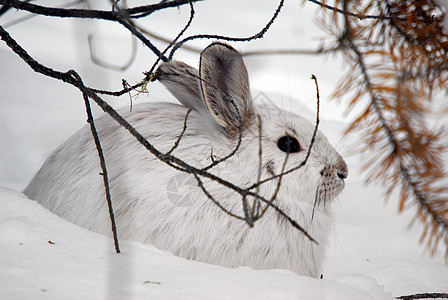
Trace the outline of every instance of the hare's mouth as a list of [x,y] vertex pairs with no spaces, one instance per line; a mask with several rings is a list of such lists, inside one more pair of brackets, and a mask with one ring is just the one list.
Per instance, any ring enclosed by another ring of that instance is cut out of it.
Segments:
[[330,181],[325,180],[321,180],[321,181],[316,190],[315,194],[315,198],[313,207],[312,218],[313,219],[316,208],[322,206],[325,212],[328,203],[337,197],[341,193],[344,188],[345,184],[343,179],[335,179]]

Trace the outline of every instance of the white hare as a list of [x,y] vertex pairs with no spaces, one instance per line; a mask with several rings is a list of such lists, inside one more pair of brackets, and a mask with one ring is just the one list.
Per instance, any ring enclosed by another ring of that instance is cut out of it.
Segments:
[[[344,189],[344,180],[348,173],[346,163],[322,134],[318,132],[308,162],[301,168],[284,176],[274,203],[312,235],[319,244],[312,242],[271,207],[252,229],[244,222],[228,215],[203,193],[193,175],[182,173],[157,159],[111,118],[106,115],[96,121],[109,173],[111,193],[119,238],[136,240],[151,244],[185,258],[229,267],[246,266],[258,269],[288,269],[302,275],[318,277],[329,228],[328,205]],[[163,63],[156,73],[159,79],[182,104],[162,103],[147,103],[119,113],[161,152],[170,152],[180,135],[186,118],[186,130],[171,154],[197,167],[207,167],[214,159],[223,158],[233,151],[242,132],[242,144],[234,155],[208,171],[241,187],[249,187],[257,181],[261,167],[261,179],[269,178],[281,172],[288,152],[286,170],[298,165],[304,160],[313,135],[314,126],[297,115],[269,106],[255,106],[252,102],[246,68],[238,52],[226,44],[214,43],[206,48],[201,55],[199,70],[177,61]],[[87,125],[57,149],[47,160],[23,193],[58,215],[87,229],[111,236],[110,222],[97,151]],[[217,202],[233,213],[244,216],[241,195],[213,181],[202,178],[204,186]],[[269,199],[277,188],[277,178],[260,185],[258,193]],[[262,159],[260,165],[259,120],[261,120],[261,139]]]

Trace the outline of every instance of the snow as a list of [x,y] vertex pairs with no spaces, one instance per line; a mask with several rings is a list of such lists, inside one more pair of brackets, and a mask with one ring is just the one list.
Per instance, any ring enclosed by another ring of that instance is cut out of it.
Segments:
[[[307,56],[262,56],[246,58],[254,95],[262,95],[282,107],[303,115],[313,121],[315,108],[315,90],[310,75],[314,74],[318,77],[321,96],[321,129],[346,159],[351,170],[345,190],[333,206],[335,222],[322,279],[307,278],[284,270],[255,270],[245,267],[233,269],[186,260],[151,246],[132,241],[120,241],[122,254],[115,254],[112,240],[65,221],[26,197],[20,192],[52,151],[85,123],[86,116],[79,91],[58,81],[34,73],[1,42],[0,47],[0,226],[0,299],[388,299],[407,294],[448,291],[448,270],[441,252],[431,258],[418,242],[422,229],[418,222],[411,228],[407,227],[415,213],[414,207],[397,216],[398,196],[394,195],[386,205],[382,189],[374,185],[365,186],[359,169],[361,157],[347,156],[348,146],[358,138],[352,135],[342,140],[342,132],[353,115],[343,116],[344,106],[328,100],[341,74],[341,61]],[[132,83],[137,82],[154,61],[154,56],[139,43],[136,61],[129,70],[121,73],[103,69],[91,63],[88,52],[87,35],[93,31],[98,52],[106,60],[120,64],[126,61],[131,47],[130,37],[123,29],[105,22],[36,17],[6,29],[40,62],[62,71],[73,68],[78,71],[87,85],[108,89],[120,90],[122,77]],[[277,4],[271,1],[220,2],[213,0],[196,4],[196,18],[187,33],[192,34],[204,32],[247,37],[258,31],[271,16]],[[310,4],[303,6],[291,1],[286,3],[278,19],[263,39],[248,43],[232,44],[240,50],[317,47],[320,42],[315,37],[323,34],[311,20],[316,7]],[[175,35],[188,19],[189,11],[187,7],[154,14],[143,26],[169,37]],[[150,83],[150,96],[139,96],[134,103],[149,101],[174,101],[159,83]],[[198,54],[180,50],[175,57],[197,66]],[[116,107],[129,106],[129,96],[106,99]],[[1,25],[25,14],[12,11],[0,18]],[[197,48],[207,45],[210,40],[192,42]],[[98,8],[106,8],[105,3],[97,1]],[[48,6],[58,1],[41,1]],[[245,11],[250,11],[250,23]],[[95,115],[102,113],[96,107]]]
[[158,250],[151,246],[132,241],[121,241],[122,254],[115,255],[111,239],[78,227],[56,216],[18,192],[2,188],[0,192],[0,230],[1,252],[8,254],[0,256],[0,263],[3,270],[0,274],[0,298],[5,299],[190,299],[353,299],[393,299],[390,294],[372,278],[352,275],[333,280],[320,280],[299,276],[290,271],[278,270],[259,271],[243,267],[232,269],[181,259],[169,253]]

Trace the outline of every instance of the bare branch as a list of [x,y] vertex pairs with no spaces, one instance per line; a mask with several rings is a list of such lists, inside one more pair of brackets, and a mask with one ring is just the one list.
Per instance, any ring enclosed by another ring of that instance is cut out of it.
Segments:
[[[177,41],[189,27],[191,24],[195,13],[193,3],[195,1],[189,1],[190,7],[190,15],[189,19],[187,23],[184,27],[179,33],[174,40],[171,41],[164,51],[162,51],[153,65],[150,70],[144,73],[146,75],[144,79],[140,82],[132,86],[128,86],[124,87],[121,91],[108,91],[104,90],[92,89],[94,92],[107,95],[117,96],[117,97],[136,89],[147,84],[149,81],[153,81],[157,76],[157,74],[155,78],[153,73],[156,67],[160,60],[165,61],[164,55]],[[133,21],[129,19],[130,24],[135,28],[143,32],[143,33],[147,33],[146,31],[142,30],[140,26],[139,26]],[[155,36],[151,34],[147,35]]]
[[[138,24],[135,24],[136,28],[144,34],[155,39],[165,43],[168,44],[172,43],[172,40],[164,37],[158,34],[156,34],[152,32]],[[187,50],[198,54],[202,52],[202,49],[186,45],[185,44],[180,47],[184,50]]]
[[[131,17],[136,8],[132,8],[125,11],[104,11],[81,9],[70,9],[46,7],[30,3],[17,0],[0,0],[0,4],[31,12],[37,14],[55,17],[68,18],[82,18],[99,19],[118,22],[144,43],[155,55],[164,61],[168,60],[152,43],[127,20]],[[174,3],[182,2],[183,5],[185,1],[173,0],[174,1],[165,2],[158,4],[148,6],[138,7],[141,9],[151,10],[153,11],[168,7],[172,7]],[[174,6],[178,6],[181,4],[178,4]]]
[[[293,168],[295,170],[299,169],[305,165],[309,157],[315,140],[315,136],[316,136],[319,123],[319,109],[320,97],[317,79],[314,74],[310,77],[315,81],[316,88],[317,106],[317,111],[316,124],[314,130],[312,139],[308,148],[307,154],[304,161],[297,167]],[[277,185],[275,190],[268,204],[256,218],[257,219],[261,218],[265,213],[269,205],[270,205],[275,201],[281,185],[281,181],[284,175],[288,174],[290,170],[285,172],[286,165],[288,158],[289,153],[287,153],[283,164],[281,172],[277,175],[267,179],[268,180],[272,180],[274,177],[278,179]],[[258,180],[256,185],[257,193],[260,185],[260,180]],[[314,208],[313,210],[313,217],[314,215]],[[250,189],[253,187],[249,188]]]
[[398,299],[405,300],[424,299],[439,299],[441,298],[448,299],[448,293],[421,293],[423,294],[418,294],[402,296],[395,298]]
[[204,186],[202,181],[200,177],[195,173],[193,172],[192,174],[194,175],[198,183],[198,185],[206,196],[217,206],[227,214],[230,216],[240,220],[246,221],[246,218],[244,218],[235,214],[228,210],[219,203],[208,191]]
[[[283,165],[280,173],[278,179],[276,188],[271,198],[259,215],[255,215],[257,220],[263,217],[267,210],[273,203],[277,198],[277,196],[281,186],[282,179],[285,174],[284,174],[287,162],[289,157],[289,153],[286,153]],[[258,190],[258,185],[257,188]]]
[[312,148],[315,142],[316,137],[318,129],[318,126],[320,122],[319,117],[320,111],[320,99],[319,92],[317,84],[317,80],[315,76],[313,74],[311,78],[311,79],[315,80],[317,91],[317,106],[316,119],[315,126],[311,141],[310,142],[305,159],[298,165],[281,173],[260,181],[254,184],[247,189],[251,190],[258,187],[260,185],[280,177],[281,176],[291,173],[299,169],[305,165],[311,153]]
[[[5,28],[7,28],[25,21],[37,16],[36,14],[30,13],[30,14],[20,17],[2,25]],[[84,2],[86,0],[76,0],[64,4],[60,6],[57,7],[59,8],[66,8],[71,7]],[[0,16],[4,13],[8,11],[11,7],[4,5],[0,10]]]
[[[258,173],[256,182],[260,182],[262,173],[263,158],[262,143],[262,121],[260,115],[257,114],[258,124],[258,133],[259,157]],[[260,207],[260,202],[256,199],[254,198],[252,209],[252,214],[254,215],[258,215]],[[259,195],[259,187],[261,186],[257,186],[256,189],[255,193]]]
[[344,16],[348,16],[357,18],[361,20],[368,19],[375,19],[388,20],[392,18],[390,16],[382,15],[368,15],[358,14],[352,13],[348,11],[340,9],[336,7],[328,5],[316,0],[307,0],[324,8],[344,15]]
[[196,35],[188,37],[177,43],[170,52],[169,59],[173,57],[175,52],[185,43],[192,40],[197,39],[213,39],[238,42],[245,42],[257,39],[262,38],[269,29],[279,14],[284,4],[284,0],[280,0],[280,2],[273,16],[260,32],[256,33],[256,34],[249,37],[241,38],[229,37],[217,35]]
[[137,42],[136,38],[132,34],[132,45],[131,54],[126,63],[122,65],[121,66],[112,64],[101,60],[96,54],[94,41],[94,37],[91,33],[88,37],[90,56],[92,61],[96,64],[107,69],[109,69],[117,71],[124,71],[128,69],[132,64],[134,61],[136,57],[137,51]]
[[188,109],[186,116],[185,116],[183,128],[181,133],[173,146],[166,154],[169,155],[178,147],[181,140],[187,128],[187,121],[188,117],[192,110],[193,109]]
[[[243,128],[242,119],[237,106],[231,98],[229,96],[229,103],[234,107],[238,120],[238,138],[237,143],[234,149],[229,154],[222,158],[217,160],[211,161],[213,162],[209,165],[203,168],[202,170],[206,171],[225,161],[235,155],[235,154],[239,149],[241,145],[242,141]],[[201,82],[205,79],[200,78]]]
[[[6,8],[12,8],[29,11],[34,14],[65,18],[78,18],[99,19],[103,20],[116,21],[120,14],[114,10],[110,11],[82,9],[72,9],[48,7],[38,5],[24,1],[16,0],[0,0],[0,4],[3,4],[5,8],[1,8],[6,11]],[[125,10],[124,13],[132,18],[135,15],[144,13],[149,14],[156,11],[167,8],[177,7],[197,0],[172,0],[170,1],[163,1],[157,4],[148,5],[131,8]]]
[[319,245],[318,241],[317,241],[301,226],[287,214],[276,205],[267,201],[262,201],[268,204],[271,207],[275,209],[277,213],[278,213],[287,220],[288,220],[291,225],[295,228],[300,231],[312,242],[317,245]]
[[[184,27],[178,34],[169,44],[162,53],[162,55],[166,55],[165,54],[179,39],[185,32],[190,26],[193,20],[195,13],[194,7],[193,5],[193,1],[189,1],[190,7],[190,16],[188,21]],[[155,69],[161,58],[160,56],[159,56],[153,65],[151,69],[147,72],[145,72],[146,78],[147,81],[149,78],[153,73]]]
[[292,49],[288,50],[282,49],[272,50],[260,50],[246,51],[242,51],[241,54],[243,56],[249,56],[272,55],[322,55],[332,53],[341,50],[339,46],[337,47],[332,47],[324,48],[323,46],[316,49]]
[[[90,125],[91,130],[95,143],[97,149],[101,167],[102,171],[100,174],[103,178],[104,185],[109,214],[111,222],[111,228],[113,236],[115,248],[116,253],[120,253],[119,243],[114,213],[112,201],[110,191],[108,175],[106,163],[100,141],[94,122],[93,114],[92,113],[88,96],[83,92],[83,97],[85,102],[86,110],[88,118],[87,121]],[[79,77],[78,80],[82,80]]]

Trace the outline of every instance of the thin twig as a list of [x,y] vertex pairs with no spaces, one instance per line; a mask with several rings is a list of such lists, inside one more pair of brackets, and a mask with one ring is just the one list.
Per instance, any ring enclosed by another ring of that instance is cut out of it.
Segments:
[[[143,33],[148,36],[165,43],[169,45],[172,41],[172,39],[169,39],[154,33],[145,28],[138,24],[135,24],[136,27]],[[181,49],[186,50],[196,53],[201,53],[203,49],[195,47],[186,45],[182,45]]]
[[[325,48],[322,47],[315,50],[310,49],[306,49],[278,50],[262,50],[246,51],[240,52],[241,56],[248,56],[271,55],[317,55],[326,54],[334,52],[341,50],[340,46],[335,47]],[[147,83],[147,75],[146,78],[140,82],[132,86],[129,86],[119,91],[112,91],[93,89],[91,89],[97,93],[114,96],[120,96],[131,91],[136,89]],[[134,23],[134,25],[143,33],[150,36],[167,43],[171,42],[167,39],[165,39],[151,33]],[[194,48],[187,45],[181,45],[182,49],[192,51],[200,54],[202,50],[198,48]],[[196,77],[200,80],[202,79],[198,76],[191,74],[191,75]],[[145,74],[150,74],[149,72],[145,72]]]
[[254,217],[251,213],[249,209],[249,206],[247,202],[247,195],[245,194],[242,195],[243,210],[245,218],[246,223],[250,226],[248,227],[253,227],[254,225]]
[[[83,92],[83,97],[85,102],[86,112],[88,117],[87,122],[89,123],[92,135],[94,139],[99,158],[102,171],[103,172],[99,174],[103,177],[103,183],[104,183],[106,199],[108,207],[109,215],[111,223],[111,228],[113,235],[115,249],[116,253],[120,253],[119,243],[114,213],[110,190],[107,167],[103,151],[101,145],[97,130],[96,129],[93,116],[91,109],[89,98],[86,93]],[[77,76],[80,81],[82,80],[75,72],[73,76]]]
[[181,140],[187,128],[187,121],[188,117],[192,110],[190,107],[187,112],[185,117],[184,120],[183,128],[181,133],[173,146],[166,154],[169,155],[178,147]]
[[[243,122],[241,116],[241,115],[235,102],[229,97],[228,100],[230,104],[234,107],[238,121],[238,138],[236,146],[233,149],[229,154],[222,158],[217,160],[212,161],[212,163],[205,167],[201,169],[204,171],[206,171],[210,169],[227,160],[235,155],[235,154],[239,149],[242,143],[243,127]],[[201,78],[200,78],[200,80],[205,80]],[[212,83],[207,83],[210,84]]]
[[90,88],[92,92],[94,92],[100,94],[113,96],[118,97],[137,89],[147,84],[148,82],[145,80],[143,80],[131,86],[129,84],[121,90],[119,91],[112,91]]
[[322,7],[323,8],[328,9],[333,11],[345,15],[343,16],[348,16],[357,18],[361,20],[368,19],[373,19],[390,20],[391,18],[390,16],[376,15],[365,15],[352,13],[345,10],[339,9],[339,8],[328,5],[316,0],[307,0]]
[[[177,41],[189,27],[191,24],[195,13],[193,3],[195,1],[189,1],[190,7],[190,15],[189,19],[187,23],[174,40],[171,41],[164,51],[161,52],[156,61],[151,68],[150,71],[144,73],[146,77],[142,81],[132,86],[125,87],[120,91],[112,91],[93,89],[91,89],[97,93],[114,96],[120,96],[147,84],[153,74],[155,68],[160,60],[165,61],[164,55]],[[129,20],[131,25],[143,33],[147,34],[141,27],[136,24],[131,20]],[[150,37],[154,35],[148,34]]]
[[307,152],[305,159],[298,165],[281,173],[255,183],[247,189],[250,190],[256,188],[260,185],[280,177],[281,176],[291,173],[299,169],[304,166],[307,162],[311,153],[312,148],[315,142],[316,136],[318,131],[318,127],[320,122],[319,116],[320,112],[320,99],[319,92],[317,84],[317,79],[313,74],[311,78],[315,81],[316,85],[317,93],[317,108],[315,125],[313,134]]
[[328,48],[320,47],[317,49],[288,49],[290,50],[282,49],[257,50],[247,51],[242,51],[240,54],[245,57],[250,56],[273,55],[318,55],[331,53],[336,51],[341,50],[340,47],[330,47]]
[[264,208],[259,215],[255,216],[257,220],[264,216],[267,210],[277,198],[278,193],[280,189],[282,180],[286,166],[289,156],[289,152],[287,152],[285,156],[285,159],[281,170],[280,175],[277,182],[276,188],[268,203]]
[[192,174],[194,175],[198,183],[198,185],[206,196],[217,206],[227,214],[237,219],[246,221],[246,219],[233,213],[225,208],[225,207],[221,205],[221,203],[216,200],[208,191],[203,184],[202,180],[201,179],[197,174],[193,172]]
[[159,58],[163,61],[168,61],[168,59],[162,54],[158,48],[154,45],[135,27],[128,21],[120,16],[117,16],[116,21],[122,25],[141,41]]
[[[257,114],[258,124],[258,129],[259,137],[258,135],[259,157],[259,162],[257,180],[256,182],[260,182],[262,173],[263,167],[263,161],[262,140],[262,122],[261,118],[259,114]],[[258,200],[254,198],[254,200],[252,208],[252,214],[254,215],[258,215],[260,205]],[[255,193],[258,194],[259,192],[259,186],[257,186]],[[255,209],[257,210],[255,213]]]
[[269,206],[275,209],[276,211],[277,212],[288,221],[289,221],[291,225],[303,233],[309,240],[317,245],[319,245],[318,241],[317,241],[301,226],[287,214],[276,205],[272,203],[269,203]]
[[[21,17],[17,18],[9,22],[2,25],[5,28],[7,28],[15,25],[30,19],[37,16],[36,14],[31,13]],[[59,8],[66,8],[71,7],[84,2],[86,0],[76,0],[68,3],[66,3],[60,6],[57,7]],[[5,5],[0,9],[0,16],[4,13],[10,8],[12,8]]]
[[100,59],[96,54],[94,41],[94,37],[91,33],[88,37],[88,41],[91,60],[96,64],[107,69],[109,69],[117,71],[124,71],[128,69],[132,64],[135,60],[137,52],[137,41],[135,37],[136,36],[131,35],[132,41],[132,45],[131,54],[126,63],[122,65],[116,65],[109,63],[106,62]]
[[170,53],[169,58],[171,60],[175,52],[185,43],[192,40],[197,39],[212,39],[229,41],[240,42],[244,42],[251,41],[257,39],[262,38],[272,25],[279,14],[284,4],[284,0],[280,0],[280,2],[274,14],[267,24],[263,28],[261,31],[249,37],[242,38],[238,38],[226,36],[216,35],[209,35],[205,34],[195,35],[188,37],[179,42],[175,45]]
[[423,293],[421,294],[408,295],[404,296],[396,297],[396,299],[406,300],[423,299],[432,299],[441,298],[448,299],[448,293]]
[[[49,7],[39,5],[19,0],[0,0],[0,4],[3,4],[4,6],[21,10],[25,10],[35,14],[42,15],[65,18],[80,18],[97,19],[115,21],[118,14],[115,10],[108,11],[83,9],[72,9]],[[178,7],[196,0],[173,0],[158,3],[158,4],[147,5],[126,9],[125,13],[131,17],[140,13],[152,13],[152,12],[167,8]]]
[[[126,63],[121,66],[108,63],[100,59],[96,54],[95,49],[94,38],[93,34],[89,34],[88,39],[89,49],[91,60],[96,64],[107,69],[118,71],[124,71],[128,69],[132,64],[135,60],[137,52],[137,40],[135,36],[131,34],[131,38],[132,44],[131,54]],[[114,0],[110,0],[114,11],[118,6],[118,1]],[[127,1],[125,0],[120,1],[124,7],[127,8]],[[132,110],[132,96],[131,98],[131,112]],[[90,9],[90,6],[87,7]],[[125,82],[124,78],[123,80]]]
[[[190,1],[189,3],[190,7],[190,16],[188,21],[184,27],[162,52],[163,57],[167,52],[180,38],[191,25],[192,22],[194,17],[195,13],[193,2],[194,1]],[[158,57],[155,62],[151,68],[148,72],[145,72],[146,78],[146,80],[149,80],[149,78],[153,73],[161,58],[162,57]]]
[[[129,9],[125,11],[104,11],[81,9],[70,9],[46,7],[16,0],[0,0],[0,4],[2,4],[13,7],[17,9],[25,10],[36,14],[55,17],[68,18],[82,18],[99,19],[118,22],[144,43],[155,55],[164,61],[168,60],[148,39],[126,20],[126,17],[130,17],[133,10]],[[154,5],[149,8],[149,5],[144,7],[148,9],[159,9],[169,7],[173,7],[160,4]],[[176,2],[174,0],[168,3]]]
[[7,11],[11,9],[11,7],[6,5],[3,5],[0,9],[0,16],[1,16],[7,12]]

